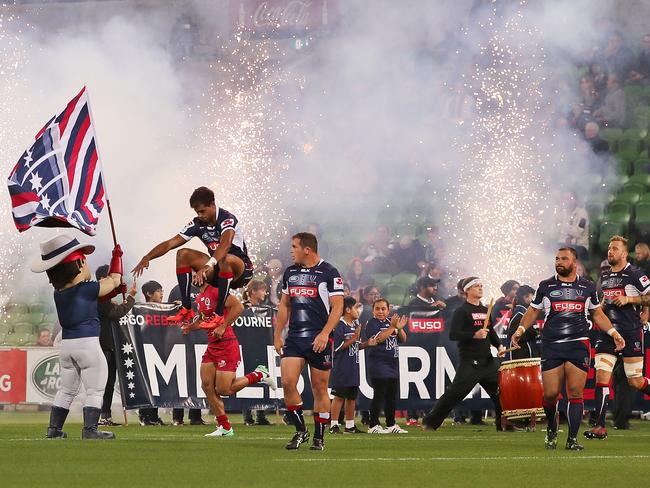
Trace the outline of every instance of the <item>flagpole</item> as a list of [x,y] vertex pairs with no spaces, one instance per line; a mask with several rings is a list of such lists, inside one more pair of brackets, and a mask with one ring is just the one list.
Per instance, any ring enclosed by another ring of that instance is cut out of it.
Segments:
[[[102,171],[102,175],[104,184],[104,192],[106,196],[106,202],[111,230],[114,247],[117,246],[116,232],[110,203],[110,199],[108,195],[108,187],[105,174]],[[94,118],[93,116],[91,104],[88,87],[86,85],[85,87],[88,106],[88,111],[92,126],[96,127],[93,122]],[[97,130],[94,131],[95,145],[99,161],[104,161],[99,156],[101,154],[98,141]],[[123,301],[126,301],[126,292],[122,292]],[[123,277],[120,281],[124,282]]]

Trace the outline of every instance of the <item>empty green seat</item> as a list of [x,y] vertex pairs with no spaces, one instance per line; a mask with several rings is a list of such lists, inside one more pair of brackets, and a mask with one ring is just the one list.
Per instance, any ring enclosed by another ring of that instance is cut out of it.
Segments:
[[623,192],[627,193],[631,193],[642,194],[646,192],[646,184],[637,182],[630,179],[623,187]]
[[408,287],[416,283],[417,277],[416,273],[409,273],[403,272],[395,275],[391,278],[390,282],[393,283]]
[[640,197],[640,193],[634,192],[622,192],[615,196],[616,197],[615,201],[624,202],[626,202],[632,205],[634,205],[638,202]]
[[615,200],[608,205],[608,210],[607,214],[612,213],[632,213],[633,204],[627,201],[621,201]]
[[650,158],[644,157],[645,158],[640,158],[633,162],[633,174],[650,174]]
[[649,192],[641,195],[640,196],[639,202],[650,202],[650,192]]
[[636,173],[629,177],[627,184],[633,183],[641,186],[645,189],[638,193],[644,193],[650,189],[650,173]]
[[390,273],[374,273],[372,276],[378,286],[385,286],[391,280],[392,276]]
[[603,251],[607,250],[609,243],[610,238],[615,235],[623,235],[625,232],[625,225],[621,223],[604,221],[600,224],[599,229],[599,235],[598,242],[600,250]]
[[617,147],[618,140],[622,137],[623,133],[622,129],[618,128],[604,128],[599,132],[600,138],[607,142],[611,151],[616,151]]

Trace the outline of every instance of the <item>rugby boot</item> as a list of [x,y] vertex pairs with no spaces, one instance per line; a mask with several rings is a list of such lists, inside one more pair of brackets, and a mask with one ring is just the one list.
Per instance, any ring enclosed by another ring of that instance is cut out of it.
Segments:
[[588,439],[596,439],[603,440],[607,438],[607,431],[605,427],[603,427],[597,426],[593,428],[584,432],[584,436]]
[[260,382],[268,386],[271,390],[275,391],[277,388],[276,382],[270,374],[267,367],[263,365],[258,365],[254,371],[262,374],[262,379]]
[[567,441],[565,448],[566,450],[579,451],[583,450],[585,446],[578,444],[576,438],[568,438]]
[[219,315],[214,314],[209,318],[202,321],[200,327],[201,329],[212,330],[220,326],[224,323],[224,317]]
[[324,440],[319,438],[314,438],[310,447],[310,450],[315,450],[322,451],[325,449],[324,446]]
[[190,323],[195,316],[194,312],[191,308],[189,309],[181,307],[178,313],[167,318],[168,323],[175,324],[179,324]]
[[115,439],[115,433],[100,431],[97,428],[100,415],[100,409],[92,407],[84,407],[83,412],[84,426],[82,430],[82,439]]
[[557,431],[547,429],[547,431],[545,439],[545,445],[546,449],[556,449],[557,445]]
[[61,430],[69,413],[69,409],[61,408],[63,407],[52,406],[51,409],[50,420],[49,425],[46,436],[48,438],[67,438],[67,434]]
[[289,443],[285,447],[289,450],[297,450],[301,444],[309,440],[310,435],[308,431],[297,431],[294,435]]

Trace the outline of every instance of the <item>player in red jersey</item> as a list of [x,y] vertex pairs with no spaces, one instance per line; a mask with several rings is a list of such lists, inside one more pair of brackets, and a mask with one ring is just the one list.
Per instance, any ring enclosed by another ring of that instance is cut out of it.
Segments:
[[215,314],[215,308],[218,297],[218,289],[205,282],[201,287],[201,292],[196,298],[200,316],[197,320],[183,326],[183,333],[186,334],[193,330],[204,329],[208,332],[208,346],[203,356],[200,371],[203,391],[217,419],[218,425],[215,431],[204,436],[209,437],[234,436],[234,431],[225,412],[222,396],[230,396],[250,385],[258,382],[268,385],[271,389],[276,390],[275,381],[270,376],[266,367],[262,365],[257,366],[254,371],[242,377],[236,377],[236,371],[241,361],[239,342],[233,330],[232,325],[244,309],[242,303],[233,295],[228,295],[225,304],[223,319]]

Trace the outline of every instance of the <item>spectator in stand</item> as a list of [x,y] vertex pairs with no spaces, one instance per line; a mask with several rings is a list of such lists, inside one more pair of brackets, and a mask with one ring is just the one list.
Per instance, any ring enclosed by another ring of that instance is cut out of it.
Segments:
[[360,254],[364,259],[365,262],[371,262],[378,257],[386,257],[389,252],[389,246],[391,239],[389,228],[383,225],[378,227],[374,234],[370,236],[362,246]]
[[428,263],[435,263],[439,261],[441,257],[441,253],[443,252],[443,244],[442,239],[436,227],[432,227],[427,233],[427,241],[425,247],[425,261]]
[[390,249],[389,256],[396,264],[399,271],[402,272],[418,273],[420,269],[420,263],[424,261],[425,257],[425,253],[424,248],[417,238],[408,235],[402,237],[398,243],[393,242],[389,247]]
[[464,279],[462,279],[457,282],[456,289],[457,292],[456,295],[450,297],[445,300],[446,307],[445,308],[445,316],[451,319],[455,310],[465,302],[465,293],[463,290],[463,283]]
[[612,73],[608,75],[607,84],[607,93],[601,106],[593,112],[594,119],[601,124],[610,127],[624,127],[626,113],[625,96],[618,75]]
[[282,287],[283,265],[279,259],[274,258],[269,261],[266,267],[267,276],[264,281],[267,286],[268,292],[267,300],[269,304],[277,307],[280,297]]
[[39,330],[36,343],[36,346],[43,347],[52,347],[53,343],[50,330],[46,328],[43,328]]
[[[141,290],[147,303],[163,303],[163,292],[162,285],[155,281],[151,280],[142,285]],[[138,410],[139,421],[142,426],[165,425],[165,424],[159,416],[157,407],[145,407]]]
[[650,275],[650,247],[645,243],[637,243],[635,247],[635,259],[634,261],[635,265],[642,269],[646,272],[646,275]]
[[500,290],[502,292],[503,296],[497,299],[492,310],[491,320],[495,331],[503,341],[505,338],[505,334],[512,312],[514,299],[520,284],[515,280],[508,280],[501,285]]
[[581,101],[572,105],[571,112],[567,117],[569,125],[576,128],[581,131],[584,131],[585,125],[589,122],[593,120],[593,112],[598,108],[601,103],[601,99],[599,94],[596,90],[593,79],[589,76],[583,76],[580,80]]
[[593,152],[597,154],[609,152],[609,146],[607,142],[600,138],[599,131],[600,133],[600,128],[598,124],[592,121],[587,123],[584,129],[585,139],[590,146]]
[[[265,302],[266,302],[268,287],[263,281],[252,279],[247,285],[243,293],[243,304],[245,309],[248,309],[256,307],[266,307]],[[242,411],[244,424],[248,426],[257,425],[267,426],[272,424],[267,418],[263,409],[256,409],[256,419],[253,419],[252,412],[249,408]]]
[[593,81],[595,89],[597,93],[602,93],[606,91],[607,85],[607,73],[603,69],[600,63],[594,61],[590,66],[589,70],[589,74]]
[[650,84],[650,33],[643,36],[641,44],[641,50],[638,55],[635,62],[633,64],[628,76],[627,83],[634,84],[646,85]]
[[608,74],[616,74],[621,79],[625,79],[634,63],[634,56],[631,50],[623,44],[622,35],[618,32],[614,31],[609,34],[607,45],[599,55],[597,61],[600,62]]
[[567,191],[563,198],[566,215],[564,222],[561,222],[561,245],[566,245],[575,249],[578,255],[579,261],[585,262],[588,260],[589,234],[589,217],[587,211],[583,206],[579,206],[575,194]]
[[[113,327],[114,323],[129,312],[135,303],[135,297],[137,293],[137,287],[135,278],[124,303],[118,304],[111,301],[112,296],[119,296],[122,302],[120,293],[127,288],[125,286],[121,289],[117,289],[112,293],[99,299],[97,307],[100,324],[100,345],[106,359],[108,368],[108,373],[107,380],[104,392],[99,424],[106,426],[115,426],[121,424],[113,422],[111,409],[117,373],[117,369],[114,340],[113,335]],[[98,281],[109,276],[109,265],[103,265],[98,267],[95,274]]]
[[348,271],[346,277],[351,291],[355,292],[361,288],[373,284],[373,279],[364,269],[363,261],[359,258],[353,258],[348,267]]
[[[389,302],[384,299],[377,299],[373,304],[373,318],[369,320],[364,330],[367,346],[366,359],[367,371],[373,391],[369,429],[368,434],[404,434],[409,433],[396,424],[395,419],[396,402],[399,392],[399,348],[398,343],[405,343],[407,338],[404,328],[408,321],[406,317],[394,315],[389,321]],[[379,422],[379,416],[382,406],[385,413],[386,427],[382,428]]]
[[380,292],[378,288],[373,285],[369,285],[362,289],[361,293],[360,300],[359,300],[363,307],[360,315],[359,322],[363,327],[372,316],[372,305],[374,301],[380,298]]
[[199,38],[198,26],[188,14],[183,14],[176,19],[172,29],[170,39],[170,45],[172,56],[175,62],[187,61],[192,57]]

